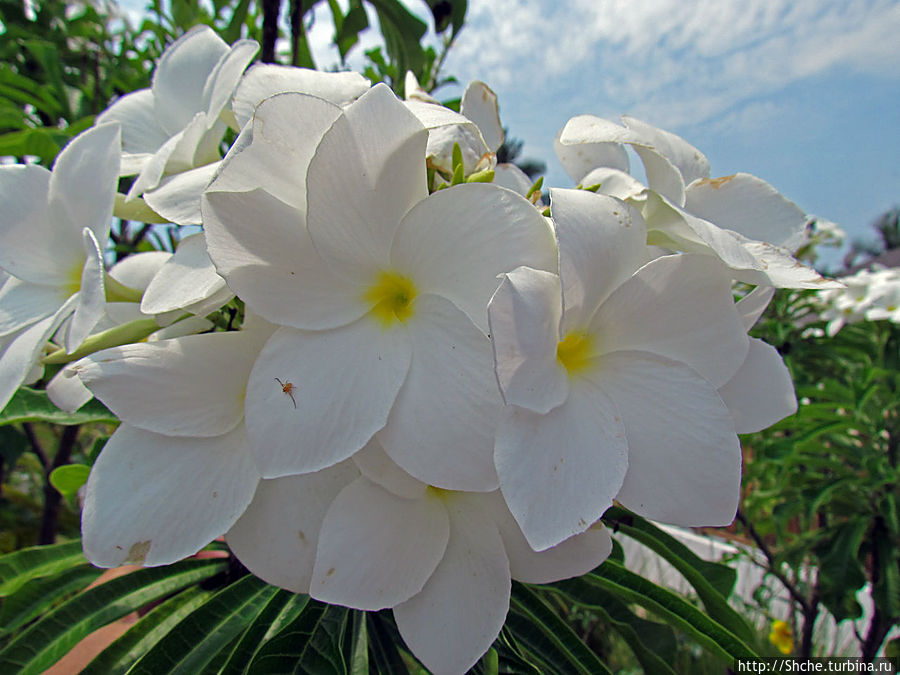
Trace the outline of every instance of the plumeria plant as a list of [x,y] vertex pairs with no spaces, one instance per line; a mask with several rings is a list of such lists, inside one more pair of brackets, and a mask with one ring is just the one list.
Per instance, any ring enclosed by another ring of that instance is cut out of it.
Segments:
[[[560,607],[589,606],[605,612],[647,672],[672,672],[664,650],[649,638],[660,630],[683,632],[725,663],[755,654],[755,634],[726,601],[734,575],[700,560],[650,520],[687,527],[727,525],[736,517],[743,459],[738,435],[762,430],[796,411],[791,375],[775,348],[748,334],[776,288],[839,288],[792,256],[805,242],[806,215],[763,180],[745,173],[713,179],[703,154],[681,138],[628,116],[620,123],[577,116],[558,134],[557,149],[574,185],[543,191],[515,167],[495,161],[504,135],[495,94],[480,81],[467,86],[458,111],[443,106],[430,93],[438,77],[393,59],[392,88],[359,75],[254,61],[259,47],[252,38],[226,40],[203,24],[182,34],[162,51],[148,87],[122,93],[46,167],[25,162],[0,167],[0,421],[9,424],[45,420],[118,423],[85,465],[58,466],[53,482],[82,501],[81,539],[0,557],[2,613],[0,665],[22,672],[40,672],[89,631],[139,607],[155,606],[88,666],[88,672],[421,672],[609,672],[602,659],[580,640]],[[635,538],[672,563],[694,586],[701,608],[627,570],[613,532]],[[177,232],[175,250],[140,250],[112,264],[108,236],[112,216]],[[144,568],[72,596],[99,573],[91,566]],[[436,19],[439,30],[460,28],[466,5],[462,1]],[[647,184],[630,176],[627,147],[642,159]],[[389,52],[397,47],[396,26],[382,22]],[[399,3],[375,2],[385,17]]]

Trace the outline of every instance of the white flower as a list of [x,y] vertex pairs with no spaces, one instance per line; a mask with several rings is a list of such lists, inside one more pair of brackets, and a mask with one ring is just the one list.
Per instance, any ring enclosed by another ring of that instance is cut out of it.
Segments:
[[[210,255],[231,289],[255,312],[281,327],[266,344],[251,373],[246,404],[248,433],[264,478],[319,470],[344,460],[363,447],[377,431],[389,455],[408,472],[427,483],[451,489],[492,490],[498,485],[491,458],[493,431],[500,402],[490,369],[490,344],[485,335],[487,302],[498,284],[496,275],[522,264],[551,269],[555,264],[553,237],[545,221],[529,203],[508,190],[485,184],[463,185],[428,196],[425,184],[426,131],[385,86],[379,85],[344,110],[314,97],[285,93],[263,101],[237,152],[227,157],[221,173],[204,196],[204,220]],[[295,384],[296,409],[286,401],[274,378]]]
[[229,546],[252,572],[267,581],[327,602],[369,611],[392,607],[399,631],[410,650],[434,673],[462,673],[472,666],[495,640],[507,616],[512,578],[531,583],[545,583],[585,573],[603,561],[612,549],[608,532],[599,525],[553,549],[539,553],[530,549],[498,492],[470,493],[436,490],[401,471],[374,440],[352,459],[317,473],[263,481],[248,510],[227,535]]
[[211,178],[213,169],[209,165],[220,160],[219,144],[228,125],[223,116],[227,111],[234,90],[244,70],[259,49],[254,40],[240,40],[230,47],[208,26],[195,26],[165,50],[155,70],[151,88],[138,90],[120,98],[97,117],[97,124],[116,122],[122,126],[122,156],[121,175],[137,175],[127,196],[131,200],[143,195],[152,209],[174,222],[198,222],[192,218],[197,211],[199,195]]
[[34,366],[45,343],[65,319],[71,315],[63,340],[66,350],[74,351],[103,316],[106,303],[102,254],[107,242],[119,163],[119,128],[115,125],[104,125],[84,132],[71,141],[56,159],[52,172],[38,165],[9,165],[0,167],[0,200],[4,204],[0,222],[0,267],[9,274],[0,291],[0,407],[4,406]]
[[[560,133],[555,146],[561,161],[574,180],[585,186],[600,184],[599,192],[628,200],[641,209],[649,230],[649,243],[670,249],[716,256],[732,269],[734,278],[746,283],[801,288],[825,288],[836,284],[825,280],[814,270],[799,263],[792,255],[805,241],[806,214],[764,181],[744,172],[711,180],[708,160],[701,152],[678,136],[627,116],[623,117],[624,126],[590,115],[582,115],[571,119]],[[628,175],[629,163],[623,144],[630,145],[642,159],[648,183],[646,190]]]
[[98,352],[80,361],[74,368],[81,379],[122,421],[93,466],[86,488],[82,525],[84,553],[97,566],[109,567],[132,563],[150,566],[168,564],[192,554],[232,527],[251,501],[260,477],[250,451],[242,413],[247,381],[254,358],[272,329],[262,321],[244,331],[193,336],[123,346]]
[[646,229],[638,212],[619,200],[582,191],[552,190],[551,211],[558,237],[560,276],[523,267],[507,275],[491,301],[489,312],[497,375],[507,406],[496,440],[495,461],[503,495],[531,546],[540,551],[588,528],[615,500],[647,517],[683,525],[726,524],[734,517],[740,481],[741,454],[730,413],[715,390],[733,377],[748,353],[747,335],[735,308],[726,269],[711,256],[669,255],[640,266],[646,255]]

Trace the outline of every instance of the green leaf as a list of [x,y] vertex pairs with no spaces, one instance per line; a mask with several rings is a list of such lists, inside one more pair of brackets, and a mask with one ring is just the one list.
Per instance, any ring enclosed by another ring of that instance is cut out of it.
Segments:
[[112,580],[81,593],[46,615],[15,638],[0,653],[0,672],[14,672],[20,675],[38,674],[57,661],[83,638],[95,630],[151,602],[211,576],[223,570],[227,563],[219,559],[186,560],[167,567],[142,569]]
[[279,631],[286,624],[300,613],[308,601],[308,596],[295,594],[279,588],[271,597],[243,633],[239,641],[235,646],[223,668],[219,671],[219,675],[233,674],[237,675],[243,673],[263,644]]
[[81,487],[87,481],[90,470],[89,466],[81,464],[70,464],[60,466],[53,470],[49,477],[50,482],[64,497],[69,498],[75,495]]
[[27,582],[14,593],[5,598],[0,609],[0,635],[11,633],[32,620],[65,596],[84,588],[100,576],[103,571],[87,564],[69,568],[55,575],[40,577]]
[[62,425],[74,425],[95,422],[104,422],[113,423],[118,421],[114,414],[107,409],[99,400],[93,399],[87,403],[74,413],[68,413],[57,408],[50,400],[46,393],[26,387],[21,387],[12,398],[0,414],[0,425],[16,423],[42,421]]
[[[755,658],[755,652],[728,629],[707,616],[696,607],[676,594],[653,583],[628,570],[619,563],[607,560],[596,571],[573,581],[586,581],[589,586],[593,585],[613,593],[626,602],[635,603],[654,613],[671,625],[683,631],[709,651],[730,665],[735,658]],[[584,604],[595,607],[583,590],[575,591]],[[571,592],[570,582],[559,582],[556,586]]]
[[0,429],[0,460],[6,464],[5,471],[8,473],[16,464],[19,458],[30,446],[27,438],[24,433],[15,428],[8,426],[2,426]]
[[611,673],[593,651],[591,651],[533,588],[517,582],[513,586],[507,625],[520,644],[542,662],[549,671],[580,673],[586,675]]
[[222,37],[227,43],[232,43],[238,40],[241,36],[241,31],[244,23],[247,17],[250,4],[250,0],[239,0],[233,11],[232,16],[227,27],[220,32]]
[[117,675],[126,673],[134,664],[140,658],[155,645],[181,621],[208,600],[212,593],[197,586],[191,586],[152,609],[122,635],[99,654],[81,671],[80,675]]
[[467,9],[467,0],[424,0],[431,10],[434,21],[436,33],[443,33],[447,28],[452,26],[452,36],[456,35],[462,27],[464,22]]
[[261,648],[252,661],[250,667],[250,672],[294,674],[316,673],[316,675],[345,675],[347,671],[342,643],[349,614],[348,608],[328,605],[311,600],[300,615]]
[[736,579],[736,571],[724,564],[704,561],[681,542],[646,520],[619,507],[612,507],[605,517],[615,521],[618,530],[644,545],[670,563],[694,588],[710,616],[743,640],[749,642],[754,639],[755,631],[736,611],[729,606],[726,597],[730,594]]
[[64,570],[87,562],[82,553],[81,541],[77,540],[59,544],[26,548],[0,557],[0,597],[7,596],[15,592],[26,583],[32,579],[56,574]]
[[856,600],[856,592],[868,581],[865,572],[859,560],[859,550],[869,525],[867,518],[857,518],[833,529],[834,536],[822,542],[817,548],[819,552],[818,583],[822,602],[834,616],[837,621],[861,616],[862,608]]
[[353,611],[351,618],[351,646],[352,646],[349,675],[368,675],[370,671],[368,654],[369,647],[366,616],[365,612],[357,611]]
[[409,671],[396,645],[402,643],[399,633],[394,625],[391,613],[386,610],[381,612],[366,612],[367,631],[369,654],[370,672],[376,675],[385,675],[408,674]]
[[136,663],[128,673],[154,675],[158,673],[179,673],[190,674],[204,672],[218,659],[227,658],[234,648],[232,642],[259,613],[278,589],[249,574],[220,591],[175,626]]

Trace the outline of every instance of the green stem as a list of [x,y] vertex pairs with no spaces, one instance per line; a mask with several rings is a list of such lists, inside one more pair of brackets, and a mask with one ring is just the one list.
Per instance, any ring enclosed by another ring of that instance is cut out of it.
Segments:
[[142,319],[118,326],[117,326],[87,338],[78,349],[70,354],[63,348],[49,354],[42,359],[44,364],[65,364],[79,359],[102,349],[137,342],[143,339],[160,328],[155,319]]

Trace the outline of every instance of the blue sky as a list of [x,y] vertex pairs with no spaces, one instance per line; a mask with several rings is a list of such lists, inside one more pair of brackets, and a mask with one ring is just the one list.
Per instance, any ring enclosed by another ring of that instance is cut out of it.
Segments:
[[[900,6],[895,0],[486,0],[469,0],[468,21],[446,63],[445,73],[457,76],[461,83],[480,78],[499,94],[502,121],[525,145],[523,154],[547,162],[546,186],[571,185],[551,149],[554,136],[571,116],[585,112],[613,119],[626,113],[682,135],[708,156],[714,176],[746,171],[765,179],[809,213],[837,222],[853,237],[875,238],[870,224],[879,214],[900,202]],[[310,36],[320,67],[337,63],[337,52],[328,46],[332,29],[324,2]],[[402,0],[417,14],[428,16],[423,0]],[[439,99],[459,96],[460,88],[446,87],[438,92]],[[140,8],[145,0],[124,0],[123,7]]]

